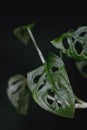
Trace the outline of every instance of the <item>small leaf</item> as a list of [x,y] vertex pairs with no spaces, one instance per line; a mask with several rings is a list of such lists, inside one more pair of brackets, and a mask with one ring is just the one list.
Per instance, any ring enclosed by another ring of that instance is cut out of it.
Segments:
[[10,101],[17,111],[17,112],[21,114],[26,115],[28,111],[29,101],[30,94],[29,91],[26,86],[27,86],[26,82],[26,78],[21,75],[16,75],[10,78],[8,83],[7,94]]
[[85,61],[77,61],[76,64],[77,68],[79,71],[83,76],[83,77],[87,78],[87,62]]
[[65,69],[63,61],[58,57],[53,54],[49,54],[47,62],[43,65],[33,71],[28,73],[27,76],[27,80],[28,86],[31,92],[36,103],[44,109],[48,111],[57,115],[58,115],[71,118],[72,117],[74,116],[75,104],[75,98],[69,81],[67,73]]
[[81,26],[83,27],[79,27],[77,30],[69,31],[63,34],[59,37],[51,41],[51,42],[54,46],[60,50],[65,54],[70,57],[78,60],[87,60],[87,26]]
[[30,39],[30,37],[27,29],[30,28],[28,29],[32,29],[34,25],[35,24],[30,24],[30,25],[18,27],[19,28],[14,29],[14,33],[17,37],[18,39],[22,41],[25,45],[27,45]]

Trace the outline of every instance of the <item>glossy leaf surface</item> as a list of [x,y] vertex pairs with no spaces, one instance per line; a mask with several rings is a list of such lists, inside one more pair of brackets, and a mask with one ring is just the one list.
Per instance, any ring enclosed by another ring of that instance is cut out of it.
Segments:
[[27,74],[27,80],[28,86],[31,92],[36,103],[38,104],[44,109],[48,111],[57,115],[58,115],[71,118],[72,117],[74,116],[75,104],[75,98],[69,81],[67,73],[65,69],[63,61],[60,58],[53,54],[49,54],[48,57],[46,64],[43,65],[38,68]]
[[65,54],[70,57],[78,60],[87,60],[87,26],[82,26],[75,30],[69,31],[63,34],[57,38],[51,41],[51,42],[54,46],[60,50]]

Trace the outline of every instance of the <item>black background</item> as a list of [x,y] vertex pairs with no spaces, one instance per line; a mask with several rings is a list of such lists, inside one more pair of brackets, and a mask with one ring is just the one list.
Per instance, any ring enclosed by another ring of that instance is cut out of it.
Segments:
[[[45,58],[46,58],[48,52],[52,52],[58,55],[58,51],[51,45],[50,41],[55,38],[57,37],[64,32],[69,30],[69,29],[78,27],[83,25],[87,25],[87,17],[85,16],[73,16],[50,15],[44,14],[42,15],[29,15],[25,16],[25,15],[4,16],[0,16],[0,130],[24,130],[28,129],[32,130],[37,129],[39,130],[44,129],[56,130],[61,129],[77,129],[81,127],[86,129],[87,111],[86,109],[82,110],[76,110],[75,115],[73,119],[63,118],[65,117],[56,116],[46,111],[41,108],[32,100],[30,108],[27,116],[22,116],[17,113],[16,112],[13,107],[8,100],[6,92],[8,79],[13,75],[16,74],[22,74],[26,76],[27,72],[34,69],[42,64],[34,47],[31,41],[27,48],[18,40],[16,38],[13,34],[13,29],[19,26],[32,23],[33,22],[36,24],[33,33],[37,41],[39,46],[43,53]],[[79,73],[75,66],[74,61],[69,58],[64,57],[64,59],[69,78],[72,85],[73,89],[78,96],[83,99],[87,101],[87,87],[86,89],[87,80],[82,77]]]

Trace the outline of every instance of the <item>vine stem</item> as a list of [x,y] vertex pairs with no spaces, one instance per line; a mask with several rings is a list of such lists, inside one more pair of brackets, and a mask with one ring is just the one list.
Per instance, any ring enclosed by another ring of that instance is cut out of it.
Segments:
[[41,60],[44,65],[45,61],[45,60],[43,55],[37,44],[37,43],[33,35],[31,30],[28,28],[27,30],[31,38],[36,49]]
[[79,108],[82,109],[87,108],[87,102],[84,101],[80,99],[76,96],[75,97],[75,98],[77,102],[75,105],[75,108]]

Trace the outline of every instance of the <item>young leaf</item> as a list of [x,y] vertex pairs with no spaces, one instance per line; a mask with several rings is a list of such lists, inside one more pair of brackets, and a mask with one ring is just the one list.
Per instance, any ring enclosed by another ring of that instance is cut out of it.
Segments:
[[19,28],[14,29],[14,33],[18,38],[20,40],[26,45],[27,45],[30,39],[30,38],[27,28],[31,29],[32,31],[32,29],[34,25],[35,24],[30,24],[30,25],[18,27]]
[[26,115],[28,111],[29,101],[30,94],[29,91],[26,86],[27,86],[26,82],[26,78],[21,75],[16,75],[12,77],[11,77],[8,82],[7,94],[10,101],[17,111],[17,112],[21,114]]
[[63,61],[58,57],[53,54],[49,54],[47,62],[43,65],[33,71],[28,73],[27,76],[27,80],[28,86],[31,92],[36,103],[38,104],[44,109],[48,111],[57,115],[58,115],[71,118],[72,117],[74,116],[75,104],[75,98],[69,81],[66,70],[65,69]]
[[85,61],[77,61],[76,64],[77,68],[82,75],[86,78],[87,78],[87,62]]
[[77,30],[69,31],[63,34],[59,37],[51,41],[51,42],[54,46],[60,50],[65,54],[70,57],[78,60],[87,60],[87,26],[81,26],[83,27],[79,27]]

